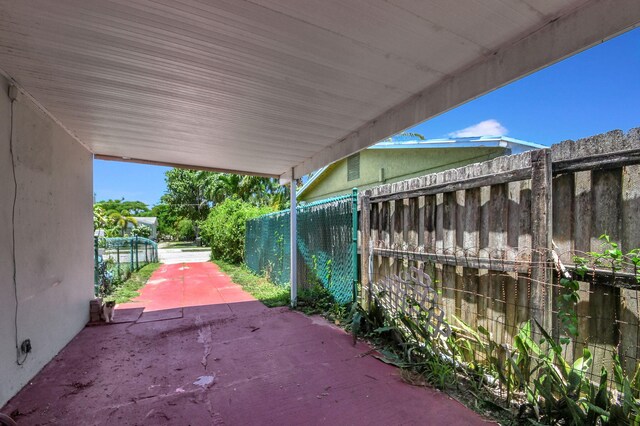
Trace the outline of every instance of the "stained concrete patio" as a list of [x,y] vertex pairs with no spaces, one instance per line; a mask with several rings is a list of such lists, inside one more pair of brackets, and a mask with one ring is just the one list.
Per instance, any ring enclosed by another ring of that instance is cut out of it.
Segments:
[[483,419],[457,402],[434,390],[411,386],[401,381],[397,369],[370,356],[371,348],[361,341],[354,347],[348,334],[319,317],[309,317],[286,308],[269,309],[241,289],[211,263],[164,265],[154,274],[136,302],[118,307],[115,324],[87,327],[15,397],[1,411],[14,414],[20,425],[207,425],[368,424],[393,425],[404,424],[463,425],[484,424]]

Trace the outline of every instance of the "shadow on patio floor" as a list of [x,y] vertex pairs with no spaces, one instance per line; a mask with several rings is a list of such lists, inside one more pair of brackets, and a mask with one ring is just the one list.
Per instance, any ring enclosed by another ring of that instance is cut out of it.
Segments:
[[[147,299],[156,310],[143,309],[142,303],[118,307],[115,324],[86,328],[17,395],[2,409],[6,413],[17,412],[18,424],[121,425],[144,425],[359,424],[427,424],[450,425],[483,424],[481,417],[435,390],[409,386],[400,380],[397,369],[368,356],[371,347],[360,342],[354,347],[348,334],[319,317],[309,317],[286,308],[267,308],[258,301],[230,301],[251,298],[209,263],[204,269],[187,267],[180,278],[163,276],[175,268],[162,268],[152,277],[158,286],[172,286],[175,297],[172,306],[161,307],[161,303]],[[154,288],[148,285],[138,299],[149,297],[152,293],[165,295],[160,298],[168,303],[170,288]],[[213,303],[186,305],[195,294],[210,295],[202,299],[221,299]]]

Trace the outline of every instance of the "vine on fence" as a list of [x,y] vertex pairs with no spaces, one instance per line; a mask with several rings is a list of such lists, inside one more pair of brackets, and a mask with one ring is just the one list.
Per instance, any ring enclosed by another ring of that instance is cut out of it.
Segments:
[[[491,332],[482,326],[473,327],[452,314],[449,334],[438,331],[442,310],[436,297],[432,300],[425,299],[430,287],[430,277],[412,273],[397,280],[393,278],[386,283],[376,283],[373,311],[381,311],[384,315],[382,322],[369,313],[360,314],[369,324],[368,330],[372,336],[387,336],[386,345],[380,352],[384,361],[415,372],[438,388],[446,388],[453,383],[457,387],[464,386],[480,399],[482,391],[496,397],[506,390],[506,404],[518,407],[517,419],[528,424],[620,425],[627,424],[640,426],[640,362],[634,370],[625,373],[619,355],[613,354],[612,361],[613,378],[603,365],[595,378],[589,373],[594,367],[594,355],[587,347],[583,347],[581,356],[574,361],[564,357],[565,348],[580,335],[576,307],[579,300],[580,281],[585,281],[590,265],[607,268],[614,274],[624,269],[626,260],[632,263],[636,280],[640,283],[638,268],[640,261],[640,250],[636,249],[624,254],[618,245],[605,234],[600,237],[603,243],[601,252],[589,252],[583,257],[574,257],[575,266],[574,275],[565,276],[560,280],[561,292],[558,302],[558,315],[562,333],[557,341],[534,320],[522,324],[510,344],[499,344]],[[535,340],[534,328],[544,337],[539,341]],[[412,374],[403,373],[411,381],[416,381]],[[395,310],[389,306],[390,301],[398,304]],[[416,291],[426,289],[427,293],[420,295]],[[397,292],[402,285],[408,289]]]

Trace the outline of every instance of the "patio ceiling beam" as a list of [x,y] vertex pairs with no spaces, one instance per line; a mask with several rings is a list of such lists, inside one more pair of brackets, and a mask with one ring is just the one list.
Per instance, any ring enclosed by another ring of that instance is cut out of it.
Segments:
[[[506,45],[475,63],[413,95],[403,102],[371,120],[356,130],[297,165],[293,171],[297,178],[347,156],[430,118],[434,117],[466,102],[615,36],[627,30],[637,27],[640,22],[640,0],[593,0],[580,7],[546,23],[543,27],[514,43]],[[281,175],[282,182],[291,179],[291,171]]]
[[241,170],[236,170],[220,168],[214,168],[195,165],[184,164],[169,162],[158,161],[116,156],[97,154],[93,158],[100,160],[111,161],[126,162],[151,165],[170,167],[195,170],[224,173],[229,173],[262,177],[269,178],[278,178],[278,176],[274,175]]

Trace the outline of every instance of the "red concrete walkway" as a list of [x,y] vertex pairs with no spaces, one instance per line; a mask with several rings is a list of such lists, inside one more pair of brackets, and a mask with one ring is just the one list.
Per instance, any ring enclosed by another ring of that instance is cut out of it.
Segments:
[[241,287],[234,283],[213,264],[209,262],[199,263],[162,265],[151,277],[136,299],[132,302],[122,306],[127,308],[144,307],[145,312],[199,306],[226,304],[255,301],[251,295],[243,291]]
[[115,324],[86,328],[14,398],[1,411],[18,413],[18,423],[28,425],[310,425],[318,424],[344,425],[467,425],[484,423],[479,416],[447,396],[432,390],[408,385],[400,380],[397,369],[368,356],[370,349],[364,342],[352,347],[350,336],[318,317],[308,317],[286,308],[270,309],[256,301],[210,263],[163,265],[153,276],[134,303],[117,307]]

